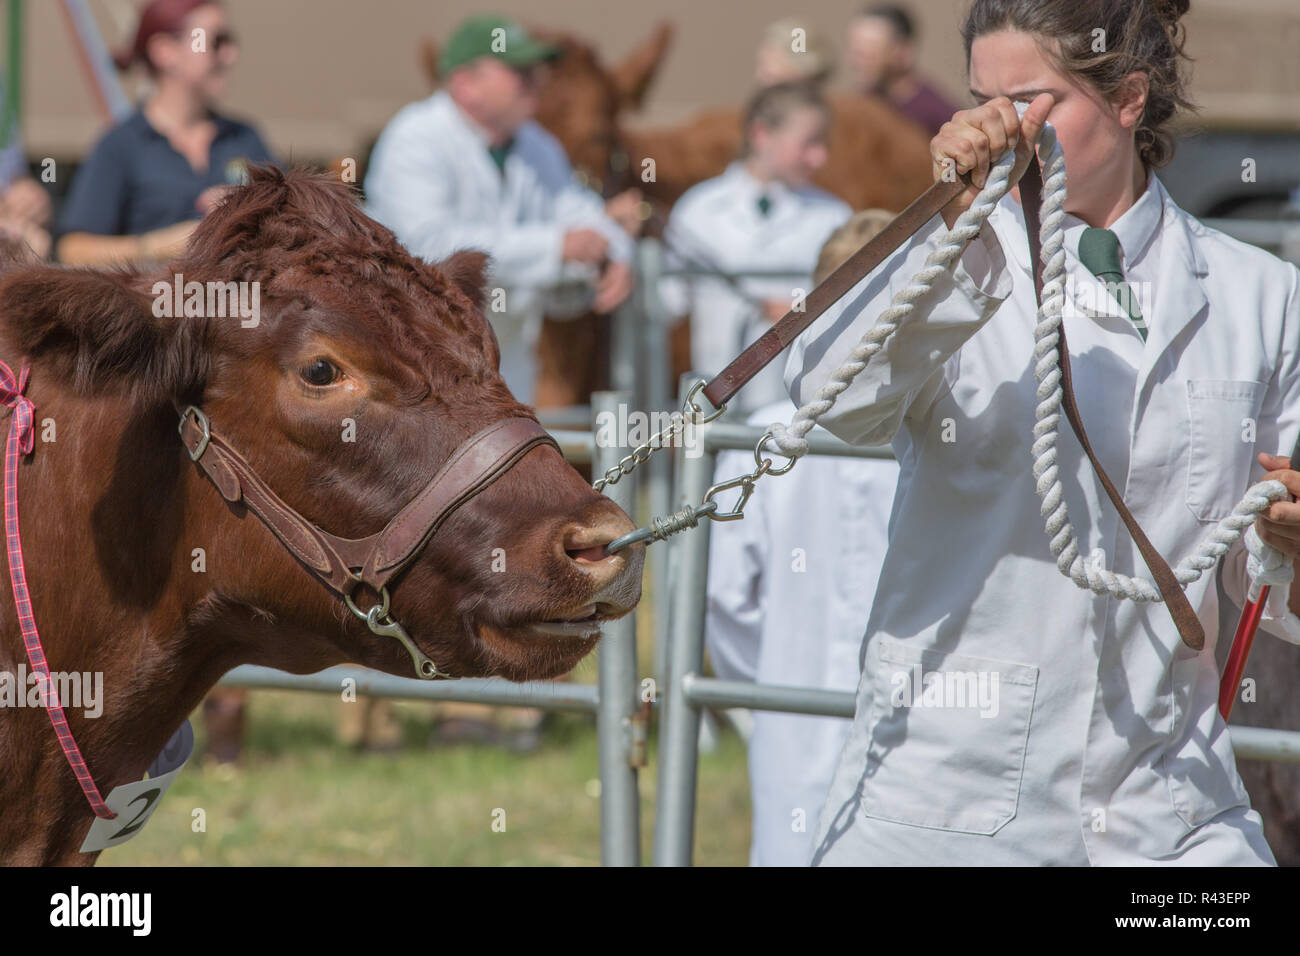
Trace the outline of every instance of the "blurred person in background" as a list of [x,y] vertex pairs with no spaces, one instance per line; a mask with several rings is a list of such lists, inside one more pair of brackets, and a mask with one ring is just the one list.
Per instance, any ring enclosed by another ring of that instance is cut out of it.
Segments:
[[852,21],[849,28],[847,60],[854,86],[864,93],[881,96],[907,117],[919,124],[933,137],[959,108],[944,96],[917,71],[917,35],[913,18],[904,6],[892,4],[880,4],[868,7]]
[[[743,154],[719,176],[690,188],[674,206],[665,230],[669,269],[691,268],[713,274],[686,278],[672,276],[661,281],[660,294],[671,316],[691,315],[691,361],[694,372],[716,374],[790,309],[808,290],[818,251],[829,233],[849,219],[852,210],[842,201],[810,183],[827,159],[829,109],[818,90],[809,83],[787,83],[766,87],[755,94],[745,110]],[[731,414],[743,414],[786,397],[781,370],[773,365],[761,371],[731,403]],[[788,277],[732,279],[725,274],[752,271],[784,272],[808,277],[802,281]]]
[[212,0],[154,0],[142,9],[132,46],[114,59],[123,71],[140,64],[147,72],[152,88],[140,107],[103,137],[77,172],[61,217],[56,252],[62,262],[73,265],[164,262],[181,253],[199,219],[213,208],[228,189],[245,181],[248,164],[271,161],[272,156],[254,127],[216,112],[214,105],[225,92],[238,51],[222,5]]
[[774,22],[764,30],[756,55],[755,86],[759,88],[783,83],[805,81],[821,87],[834,71],[835,62],[830,48],[820,34],[816,33],[799,20],[791,18]]
[[[51,237],[48,231],[50,225],[52,206],[49,194],[43,186],[30,176],[18,124],[16,118],[0,150],[0,236],[26,244],[39,258],[46,258],[51,250]],[[0,84],[0,103],[5,99],[4,87]]]
[[[369,214],[390,228],[413,254],[434,262],[458,249],[475,248],[491,255],[490,295],[486,314],[500,343],[502,376],[518,400],[533,404],[537,366],[535,349],[543,314],[609,313],[627,297],[633,285],[631,232],[640,225],[630,213],[640,199],[605,201],[577,181],[562,145],[533,119],[556,48],[537,41],[515,22],[498,16],[477,16],[463,22],[448,41],[438,62],[443,87],[429,98],[406,106],[393,117],[375,145],[364,184]],[[590,301],[553,310],[553,289],[582,276],[593,293]],[[491,286],[505,290],[498,301]]]
[[[132,46],[114,59],[123,71],[139,63],[147,72],[153,88],[140,107],[101,139],[77,173],[59,223],[58,258],[68,265],[146,264],[167,262],[181,253],[199,219],[214,207],[229,188],[244,182],[248,163],[271,161],[271,155],[253,127],[215,112],[214,104],[225,91],[237,51],[224,8],[211,0],[154,0],[142,9]],[[204,701],[203,714],[208,753],[222,764],[237,761],[241,749],[246,706],[246,690],[217,687]]]
[[[715,525],[710,538],[705,637],[715,674],[723,679],[853,692],[858,685],[860,648],[888,538],[888,522],[900,468],[895,460],[809,456],[788,475],[765,486],[747,504],[745,520]],[[752,713],[748,743],[752,804],[751,866],[804,866],[812,852],[812,838],[852,720],[758,711]],[[890,222],[894,213],[866,209],[834,232],[823,247],[813,281],[819,283]],[[716,482],[753,470],[752,452],[727,451],[717,457]],[[759,409],[748,421],[757,426],[789,421],[797,408],[788,398]]]

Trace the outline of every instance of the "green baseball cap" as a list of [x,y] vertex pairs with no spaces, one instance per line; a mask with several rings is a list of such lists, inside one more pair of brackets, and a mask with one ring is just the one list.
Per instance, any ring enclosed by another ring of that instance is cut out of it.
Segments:
[[442,53],[439,64],[441,75],[446,76],[451,70],[469,63],[482,56],[492,56],[513,67],[528,67],[556,57],[560,52],[558,48],[535,39],[516,22],[505,17],[486,15],[470,18],[462,23],[451,37]]

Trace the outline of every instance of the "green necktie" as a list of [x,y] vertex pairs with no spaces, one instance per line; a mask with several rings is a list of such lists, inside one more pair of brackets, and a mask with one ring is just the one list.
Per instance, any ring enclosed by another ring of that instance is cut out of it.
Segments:
[[1147,337],[1147,327],[1139,309],[1136,297],[1128,283],[1124,281],[1120,260],[1120,248],[1118,238],[1112,230],[1089,227],[1084,230],[1079,241],[1079,259],[1095,276],[1106,284],[1107,289],[1129,316],[1144,341]]
[[513,145],[513,138],[500,146],[488,146],[488,152],[503,177],[506,159]]
[[760,195],[757,201],[757,207],[761,215],[765,217],[769,214],[772,206],[772,201],[767,195]]

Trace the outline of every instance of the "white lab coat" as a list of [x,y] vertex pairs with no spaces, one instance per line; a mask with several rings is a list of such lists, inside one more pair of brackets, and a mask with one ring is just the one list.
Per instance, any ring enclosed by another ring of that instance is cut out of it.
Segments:
[[[891,539],[867,631],[855,720],[821,820],[813,862],[825,864],[1253,864],[1273,862],[1236,770],[1229,736],[1217,709],[1218,594],[1208,573],[1186,591],[1206,630],[1207,647],[1198,654],[1183,646],[1165,608],[1095,596],[1062,577],[1052,561],[1031,473],[1035,388],[1032,366],[1033,290],[1021,210],[1008,196],[978,238],[821,422],[846,441],[894,444],[902,469]],[[1080,305],[1110,301],[1076,259],[1077,233],[1065,243],[1072,291],[1065,314],[1078,402],[1096,452],[1151,541],[1172,564],[1185,557],[1260,475],[1256,452],[1288,452],[1300,431],[1300,270],[1204,226],[1178,208],[1152,177],[1164,205],[1156,299],[1145,346],[1128,320]],[[794,344],[785,375],[795,398],[807,401],[933,247],[943,222],[937,217]],[[1062,423],[1058,464],[1081,553],[1103,548],[1108,566],[1129,573],[1147,572],[1068,426]],[[962,674],[985,676],[986,703],[998,689],[997,707],[960,707],[956,687]],[[1239,546],[1222,569],[1227,592],[1240,595],[1245,585]],[[928,705],[922,690],[936,671],[954,688]]]
[[[858,656],[876,579],[884,556],[890,510],[899,471],[896,461],[808,456],[787,475],[763,479],[748,503],[743,521],[716,523],[711,530],[707,595],[706,642],[716,674],[725,679],[853,692],[859,681]],[[801,866],[807,863],[818,818],[851,723],[848,719],[755,711],[748,747],[752,808],[751,866]],[[753,452],[731,451],[719,454],[716,471],[719,482],[753,470]],[[752,425],[788,422],[796,408],[787,400],[762,408],[749,418]]]
[[[732,163],[722,174],[689,189],[674,206],[665,231],[667,266],[718,269],[724,272],[773,271],[793,272],[804,278],[745,278],[732,283],[712,277],[662,279],[659,291],[669,316],[691,315],[691,360],[694,371],[715,375],[771,326],[754,302],[775,298],[790,303],[810,291],[820,248],[829,235],[852,215],[851,209],[839,199],[815,187],[791,189],[778,182],[764,184],[753,178],[741,162]],[[730,403],[731,414],[744,416],[762,406],[787,399],[779,362],[760,372]],[[773,203],[766,217],[758,210],[758,198],[765,193]]]
[[535,349],[543,315],[548,311],[548,289],[573,272],[561,260],[564,233],[577,228],[593,228],[609,239],[609,259],[629,262],[633,252],[632,241],[617,224],[605,216],[602,199],[575,180],[568,160],[558,141],[533,120],[525,123],[517,132],[502,175],[488,153],[486,135],[462,113],[445,90],[405,107],[393,117],[375,145],[365,181],[368,214],[388,227],[412,253],[433,263],[459,249],[481,249],[492,256],[489,285],[504,288],[504,302],[490,296],[486,312],[500,344],[502,374],[515,396],[527,404],[533,401],[536,367]]

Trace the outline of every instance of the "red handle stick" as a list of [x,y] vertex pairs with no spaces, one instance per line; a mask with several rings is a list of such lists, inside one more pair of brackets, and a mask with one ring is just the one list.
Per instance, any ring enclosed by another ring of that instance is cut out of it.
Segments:
[[1271,588],[1263,585],[1259,590],[1258,597],[1247,602],[1235,632],[1232,646],[1225,664],[1219,695],[1219,710],[1225,721],[1228,719],[1237,697],[1246,662]]

